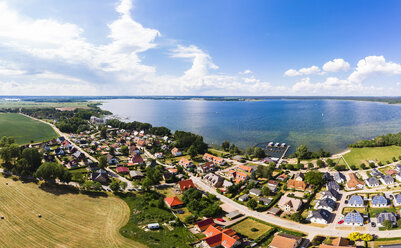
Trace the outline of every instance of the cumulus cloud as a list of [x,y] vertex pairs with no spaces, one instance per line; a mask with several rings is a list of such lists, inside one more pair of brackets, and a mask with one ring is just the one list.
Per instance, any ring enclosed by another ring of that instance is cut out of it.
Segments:
[[350,64],[343,59],[342,58],[338,58],[331,61],[329,61],[322,66],[323,70],[327,72],[334,72],[345,71],[349,70],[350,66]]
[[292,69],[287,70],[284,74],[286,76],[292,77],[297,76],[306,75],[310,75],[319,73],[320,71],[319,67],[315,66],[313,66],[306,68],[302,68],[298,70]]
[[251,70],[247,69],[247,70],[242,71],[244,72],[240,72],[240,74],[249,75],[247,74],[252,74],[253,72]]
[[383,56],[368,56],[363,59],[359,60],[359,61],[355,70],[349,77],[348,80],[355,82],[361,82],[368,78],[369,76],[374,75],[380,74],[389,75],[394,75],[401,74],[401,65],[393,62],[387,62]]

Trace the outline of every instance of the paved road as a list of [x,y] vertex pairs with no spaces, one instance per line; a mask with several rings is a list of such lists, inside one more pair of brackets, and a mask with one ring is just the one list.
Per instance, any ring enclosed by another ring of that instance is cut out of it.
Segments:
[[[90,159],[95,162],[98,162],[98,160],[89,154],[79,146],[76,144],[71,140],[69,135],[60,131],[55,125],[39,119],[20,113],[23,115],[30,118],[41,122],[51,126],[55,131],[58,135],[62,136],[68,141],[75,146],[78,150],[84,154]],[[105,168],[108,172],[109,176],[113,177],[111,178],[116,178],[119,180],[127,183],[127,188],[124,190],[127,191],[133,189],[133,185],[131,181],[119,175],[109,168]]]
[[[228,204],[243,214],[280,226],[284,228],[291,229],[306,233],[308,234],[308,238],[311,239],[315,236],[319,235],[328,236],[336,236],[347,237],[351,230],[341,230],[335,229],[335,225],[329,225],[326,227],[322,228],[310,225],[306,225],[297,223],[289,220],[282,219],[278,217],[268,214],[255,211],[249,209],[245,206],[238,203],[222,195],[217,193],[214,188],[206,184],[198,177],[192,176],[191,178],[198,188],[204,191],[214,194],[224,203]],[[366,231],[358,231],[364,233],[369,233],[377,235],[382,238],[397,237],[401,237],[401,230],[395,230],[383,232],[376,232],[374,233],[368,230]],[[345,199],[346,195],[356,193],[354,192],[348,192],[343,195],[343,199]],[[357,191],[358,193],[373,192],[370,190],[366,190],[364,191]]]

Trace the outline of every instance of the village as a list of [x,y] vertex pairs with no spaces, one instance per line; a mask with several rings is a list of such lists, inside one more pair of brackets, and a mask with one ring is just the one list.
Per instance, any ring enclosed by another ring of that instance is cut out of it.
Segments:
[[[173,135],[160,136],[141,130],[128,130],[112,127],[101,118],[91,117],[91,129],[80,133],[60,133],[60,137],[38,145],[43,152],[45,161],[55,161],[68,168],[72,175],[72,185],[90,190],[141,192],[152,189],[164,195],[164,202],[175,216],[193,233],[201,238],[193,246],[202,247],[237,247],[254,246],[269,242],[268,246],[274,248],[288,248],[318,246],[325,248],[362,246],[359,242],[367,242],[379,237],[391,237],[401,234],[401,221],[399,217],[401,206],[401,165],[396,163],[363,171],[338,171],[329,166],[330,162],[325,160],[325,165],[311,167],[310,163],[297,170],[288,170],[288,160],[283,156],[279,158],[267,157],[260,159],[242,155],[233,155],[226,151],[209,148],[207,152],[202,154],[194,154],[176,147]],[[157,231],[164,223],[148,223],[143,229]],[[278,143],[268,145],[279,147],[287,145]]]

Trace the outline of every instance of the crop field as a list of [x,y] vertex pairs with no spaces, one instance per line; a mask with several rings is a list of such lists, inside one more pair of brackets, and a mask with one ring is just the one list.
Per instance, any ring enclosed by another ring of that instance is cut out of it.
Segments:
[[401,147],[397,146],[386,146],[388,147],[358,148],[352,148],[351,151],[343,156],[350,166],[353,165],[359,167],[362,162],[368,165],[368,161],[373,160],[371,161],[381,162],[386,165],[386,161],[392,162],[392,158],[394,157],[398,158],[401,154]]
[[88,195],[75,193],[61,188],[39,186],[33,183],[24,183],[0,176],[0,215],[5,217],[0,222],[0,247],[6,247],[10,248],[17,247],[146,247],[132,240],[125,238],[119,233],[119,229],[128,222],[129,214],[129,209],[126,203],[117,197],[104,195]]
[[18,144],[24,144],[29,143],[32,141],[37,142],[49,140],[58,136],[50,126],[22,115],[14,113],[0,113],[0,138],[4,136],[9,136],[15,138]]

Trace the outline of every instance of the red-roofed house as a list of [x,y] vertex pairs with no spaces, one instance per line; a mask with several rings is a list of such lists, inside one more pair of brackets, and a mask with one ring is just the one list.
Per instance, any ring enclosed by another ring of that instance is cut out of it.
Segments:
[[227,229],[223,230],[220,228],[210,225],[209,226],[203,233],[207,236],[201,240],[206,246],[207,247],[212,247],[210,248],[218,247],[223,246],[221,247],[228,248],[235,247],[241,244],[241,243],[240,239],[232,229]]
[[238,166],[238,170],[239,169],[246,172],[250,173],[255,169],[252,167],[241,164]]
[[128,174],[129,173],[129,169],[126,167],[121,166],[116,168],[117,173],[122,174]]
[[207,173],[215,170],[215,167],[213,162],[205,162],[207,163],[200,164],[197,168],[198,172],[205,173]]
[[143,164],[144,162],[143,158],[138,154],[135,154],[131,159],[131,163],[136,164]]
[[178,148],[174,147],[171,151],[172,155],[175,156],[181,156],[182,154],[182,153]]
[[189,160],[185,158],[181,158],[179,162],[179,165],[187,169],[195,166],[194,165],[190,160]]
[[192,180],[191,179],[187,179],[189,180],[186,180],[178,182],[179,186],[181,191],[183,192],[189,189],[190,188],[196,188]]
[[183,206],[185,204],[176,196],[172,197],[169,197],[164,199],[167,205],[171,208],[179,208]]
[[236,170],[236,175],[234,180],[237,184],[241,182],[243,182],[249,179],[249,176],[245,173],[237,171]]
[[207,229],[210,225],[215,225],[215,223],[213,219],[214,218],[207,218],[207,219],[199,221],[196,224],[195,222],[195,227],[198,231],[202,232]]
[[203,156],[203,160],[210,162],[212,162],[217,165],[224,165],[226,163],[224,159],[210,154],[209,153],[205,153]]

